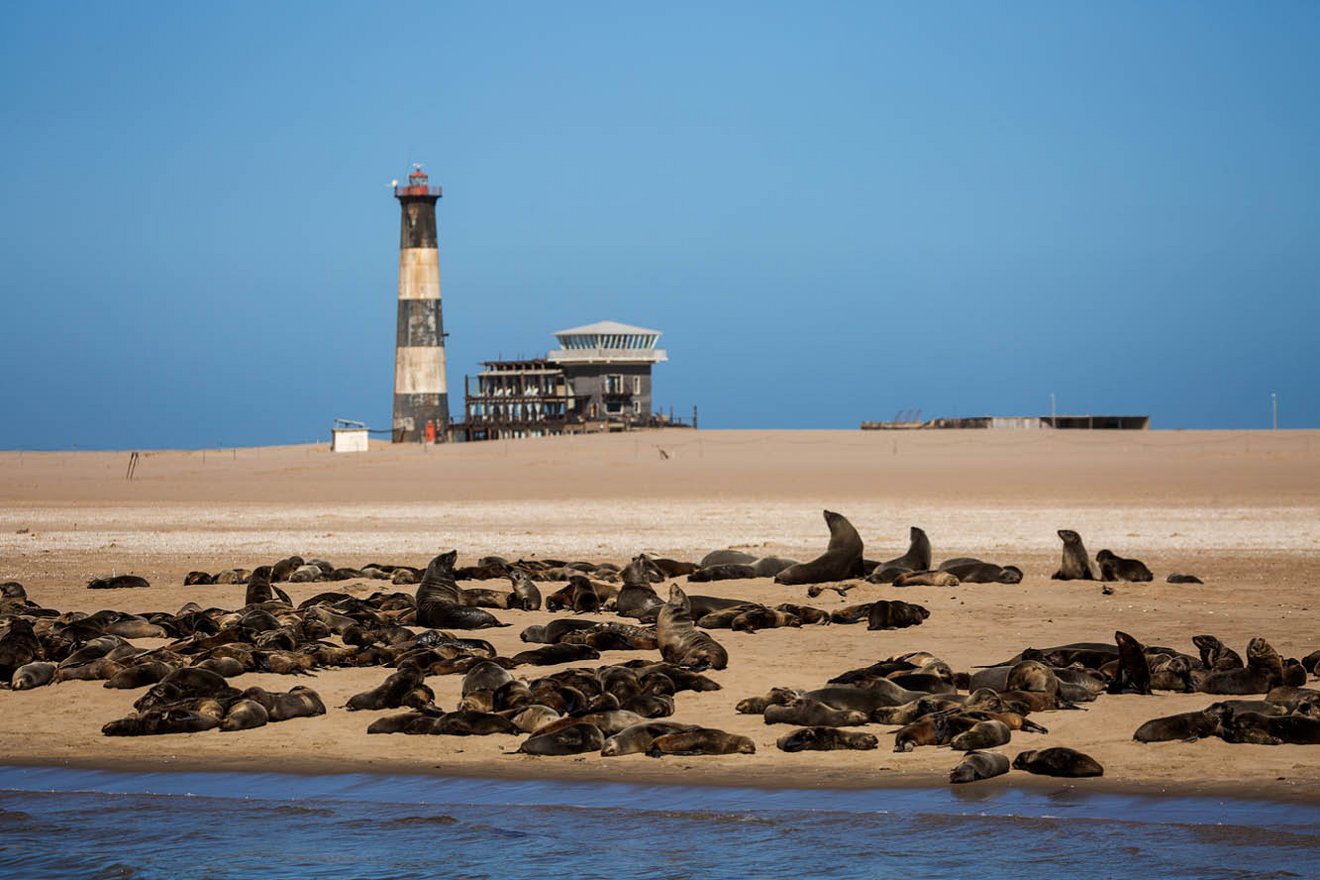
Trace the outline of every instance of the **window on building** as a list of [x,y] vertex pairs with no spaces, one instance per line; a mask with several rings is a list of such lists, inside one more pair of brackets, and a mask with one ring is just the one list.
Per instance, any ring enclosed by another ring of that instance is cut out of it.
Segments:
[[642,393],[642,378],[639,374],[632,377],[632,392],[634,395],[638,395]]
[[633,400],[632,407],[634,415],[641,415],[641,400]]
[[624,377],[619,374],[608,374],[604,377],[605,381],[605,394],[620,394],[624,393]]
[[621,414],[623,410],[623,405],[621,401],[611,401],[606,403],[606,412],[610,414]]

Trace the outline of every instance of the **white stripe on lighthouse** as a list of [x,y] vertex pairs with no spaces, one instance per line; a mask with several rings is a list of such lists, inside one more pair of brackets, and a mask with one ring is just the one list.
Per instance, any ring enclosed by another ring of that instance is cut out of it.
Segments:
[[396,348],[395,394],[443,394],[447,392],[444,351],[443,346],[414,346]]
[[440,299],[440,284],[438,254],[437,248],[405,248],[400,250],[398,298],[402,300],[413,299]]

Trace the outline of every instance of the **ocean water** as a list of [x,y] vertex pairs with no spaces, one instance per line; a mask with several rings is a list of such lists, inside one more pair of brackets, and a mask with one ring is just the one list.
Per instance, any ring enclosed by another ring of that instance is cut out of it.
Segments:
[[1320,878],[1320,808],[1258,801],[1083,794],[1062,784],[1057,792],[965,786],[912,790],[772,790],[359,775],[309,776],[219,773],[133,774],[41,768],[0,768],[0,878],[533,878],[905,878],[1197,878]]

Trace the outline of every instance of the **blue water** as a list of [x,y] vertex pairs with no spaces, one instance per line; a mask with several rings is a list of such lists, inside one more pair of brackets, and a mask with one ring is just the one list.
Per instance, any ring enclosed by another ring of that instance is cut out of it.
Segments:
[[132,774],[40,768],[0,768],[0,877],[31,878],[539,878],[905,878],[1198,878],[1320,878],[1320,808],[1269,802],[1082,794],[1063,785],[1057,793],[971,786],[929,790],[770,790],[349,775],[321,776],[216,773]]

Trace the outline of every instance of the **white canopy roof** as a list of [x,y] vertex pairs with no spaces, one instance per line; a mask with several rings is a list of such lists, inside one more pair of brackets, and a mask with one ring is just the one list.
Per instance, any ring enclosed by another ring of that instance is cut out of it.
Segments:
[[662,331],[643,328],[614,321],[605,320],[578,327],[555,332],[554,336],[597,334],[636,334],[660,336]]

